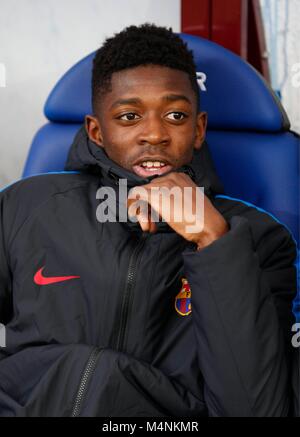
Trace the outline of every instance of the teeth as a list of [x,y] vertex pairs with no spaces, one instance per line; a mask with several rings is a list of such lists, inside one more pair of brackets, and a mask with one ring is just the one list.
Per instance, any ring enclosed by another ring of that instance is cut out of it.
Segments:
[[155,168],[159,168],[165,166],[165,163],[157,161],[153,162],[154,161],[146,161],[141,164],[142,166],[147,168],[150,169],[154,167]]

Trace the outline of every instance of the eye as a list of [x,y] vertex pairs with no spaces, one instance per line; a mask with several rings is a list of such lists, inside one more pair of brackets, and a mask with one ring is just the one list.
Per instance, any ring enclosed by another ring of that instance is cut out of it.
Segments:
[[168,114],[168,118],[175,121],[180,121],[187,117],[187,115],[185,113],[181,112],[172,112]]
[[136,113],[131,112],[129,113],[127,113],[122,115],[118,117],[117,118],[121,120],[128,121],[133,121],[139,118]]

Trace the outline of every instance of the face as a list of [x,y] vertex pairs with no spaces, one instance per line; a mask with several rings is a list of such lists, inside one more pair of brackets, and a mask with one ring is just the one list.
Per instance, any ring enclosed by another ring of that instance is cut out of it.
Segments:
[[198,113],[196,97],[191,85],[188,74],[182,71],[160,66],[140,66],[135,68],[120,71],[113,74],[111,82],[111,91],[104,94],[95,115],[86,116],[85,125],[89,138],[99,146],[104,148],[109,158],[124,168],[142,177],[148,177],[154,175],[161,175],[190,162],[192,158],[194,149],[199,149],[205,137],[206,121],[206,113]]

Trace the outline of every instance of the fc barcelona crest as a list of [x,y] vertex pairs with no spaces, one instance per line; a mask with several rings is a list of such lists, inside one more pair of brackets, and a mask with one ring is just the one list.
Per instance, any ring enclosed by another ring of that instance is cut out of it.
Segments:
[[186,278],[182,278],[182,287],[175,299],[175,308],[178,313],[183,316],[186,316],[190,314],[192,310],[191,307],[191,291],[190,287]]

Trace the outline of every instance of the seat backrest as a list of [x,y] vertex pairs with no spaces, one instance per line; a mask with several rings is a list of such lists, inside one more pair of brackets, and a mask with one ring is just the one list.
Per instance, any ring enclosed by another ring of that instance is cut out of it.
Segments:
[[[183,39],[193,51],[197,67],[199,86],[201,90],[201,110],[208,112],[208,130],[207,139],[216,169],[224,185],[227,196],[242,199],[268,211],[289,228],[298,242],[299,236],[299,136],[289,131],[289,122],[281,103],[259,74],[248,64],[231,52],[212,42],[195,36],[180,34]],[[73,66],[59,81],[49,96],[44,109],[45,114],[49,122],[38,131],[33,141],[24,170],[23,177],[40,173],[63,170],[69,148],[75,134],[84,121],[84,115],[91,112],[91,76],[93,52]]]

